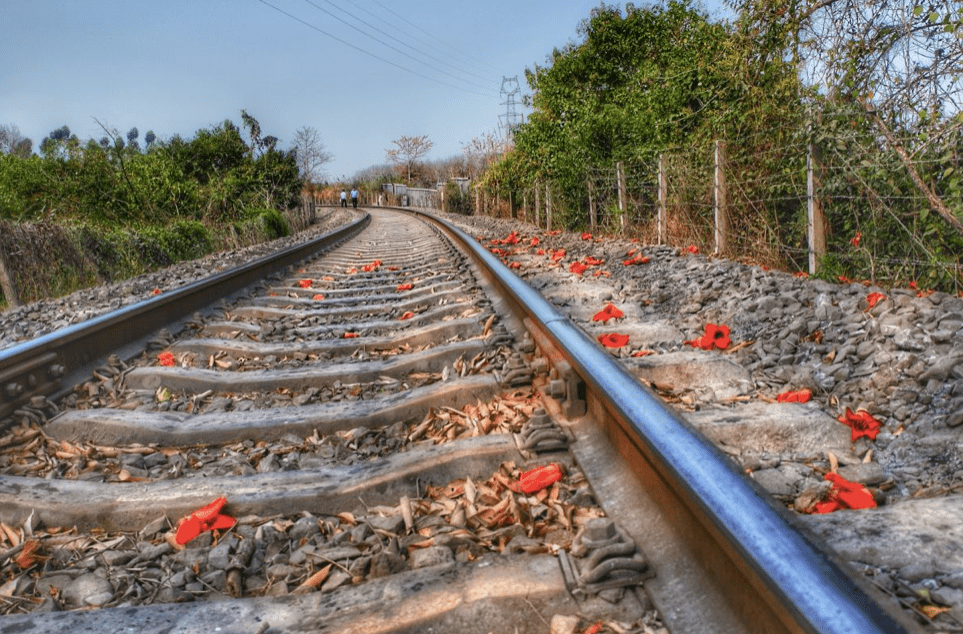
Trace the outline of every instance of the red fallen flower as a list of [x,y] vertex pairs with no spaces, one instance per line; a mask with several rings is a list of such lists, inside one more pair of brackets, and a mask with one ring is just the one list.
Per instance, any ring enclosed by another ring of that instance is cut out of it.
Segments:
[[553,262],[557,262],[561,260],[565,255],[565,249],[559,249],[550,252],[551,258]]
[[589,266],[596,266],[604,264],[604,260],[599,259],[592,256],[586,256],[583,261]]
[[401,320],[407,320],[412,318],[415,316],[413,312],[409,311],[407,311],[398,319]]
[[504,244],[511,245],[517,244],[519,241],[518,235],[516,231],[512,231],[503,241]]
[[598,270],[593,273],[593,277],[605,276],[606,277],[611,277],[611,275],[608,271]]
[[613,333],[609,333],[598,336],[598,340],[604,347],[611,348],[619,348],[627,345],[629,341],[629,337],[628,335]]
[[520,269],[521,267],[521,263],[517,262],[512,262],[509,266],[510,269]]
[[861,409],[854,413],[847,407],[844,415],[839,416],[837,420],[846,425],[852,428],[851,441],[855,442],[859,438],[865,436],[871,440],[875,440],[881,427],[881,423],[865,410]]
[[353,338],[357,338],[359,337],[358,333],[357,333],[348,332],[344,333],[343,338],[348,339]]
[[210,504],[193,512],[188,516],[179,520],[175,538],[178,545],[184,545],[202,533],[208,530],[225,530],[234,526],[237,520],[232,517],[220,513],[226,502],[226,498],[220,497]]
[[316,294],[313,296],[313,300],[322,300],[324,299],[324,295],[322,294]]
[[530,494],[541,490],[562,479],[563,475],[561,469],[558,464],[552,463],[545,466],[536,468],[520,474],[517,486],[519,491],[526,494]]
[[650,355],[655,354],[655,352],[650,350],[641,350],[634,352],[631,356],[636,358]]
[[867,300],[868,308],[873,308],[880,301],[886,298],[886,295],[878,292],[874,292],[867,295]]
[[909,284],[909,288],[916,290],[918,290],[918,286],[916,281],[911,281]]
[[585,629],[581,634],[599,634],[603,628],[603,624],[600,622],[596,622]]
[[592,238],[592,234],[588,232],[585,232],[581,234],[581,239],[584,240],[591,240]]
[[501,249],[497,248],[493,248],[489,250],[492,252],[490,253],[497,255],[504,255],[505,253],[506,252]]
[[731,341],[729,328],[724,325],[718,325],[709,323],[706,326],[705,334],[698,339],[687,341],[683,343],[708,351],[714,348],[725,349],[730,345]]
[[699,248],[695,245],[690,245],[687,249],[688,252],[694,254],[698,254],[699,252]]
[[802,271],[798,271],[793,274],[793,276],[799,278],[808,278],[809,276],[808,272]]
[[530,242],[530,246],[535,247],[539,246],[540,242],[540,239],[536,236],[532,238]]
[[546,254],[546,252],[545,250],[540,248],[536,251],[536,255],[540,255],[542,256]]
[[850,240],[851,243],[854,248],[858,248],[861,241],[861,231],[857,231],[857,232],[854,237]]
[[545,234],[545,235],[550,236],[556,236],[560,234],[562,232],[559,230],[553,230],[555,231],[550,231]]
[[299,286],[302,288],[308,288],[312,285],[312,281],[309,279],[303,279],[299,281]]
[[877,505],[872,495],[866,487],[861,484],[848,481],[836,473],[830,472],[825,475],[825,479],[833,484],[826,501],[815,504],[811,512],[815,514],[823,514],[842,509],[862,509],[875,508]]
[[641,255],[641,253],[637,253],[634,257],[623,261],[623,266],[628,266],[648,263],[651,262],[649,258]]
[[387,267],[387,270],[390,271],[398,271],[399,269],[399,268],[395,266],[394,266]]
[[323,276],[322,279],[323,281],[327,281],[329,282],[334,280],[335,279],[331,276]]
[[582,275],[588,267],[580,261],[575,261],[569,266],[569,271],[577,275]]
[[624,317],[624,313],[609,302],[604,308],[593,316],[592,321],[601,321],[604,323],[611,319]]
[[777,402],[790,402],[807,403],[811,398],[811,392],[808,388],[796,391],[789,391],[779,394],[776,398]]
[[413,284],[409,283],[405,284],[399,284],[397,287],[397,291],[403,291],[412,290],[413,288]]
[[362,269],[365,272],[371,272],[377,269],[381,264],[381,260],[375,260],[371,263],[363,266]]
[[730,334],[730,329],[724,325],[717,325],[709,323],[706,327],[706,336],[711,339],[716,348],[724,350],[731,344]]
[[162,293],[161,289],[157,288],[156,288],[152,290],[152,295],[158,295]]
[[355,267],[351,267],[353,268],[348,269],[347,274],[356,274],[358,271],[359,270]]
[[157,357],[160,365],[170,367],[175,365],[175,358],[172,352],[166,351],[161,353]]

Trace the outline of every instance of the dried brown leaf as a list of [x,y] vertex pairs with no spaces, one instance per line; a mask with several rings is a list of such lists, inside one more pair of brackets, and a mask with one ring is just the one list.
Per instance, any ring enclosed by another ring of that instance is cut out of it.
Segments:
[[328,564],[309,577],[293,591],[293,594],[302,594],[310,591],[320,586],[327,578],[330,574],[333,564]]
[[0,522],[0,529],[8,542],[15,547],[19,545],[22,541],[18,532],[3,522]]

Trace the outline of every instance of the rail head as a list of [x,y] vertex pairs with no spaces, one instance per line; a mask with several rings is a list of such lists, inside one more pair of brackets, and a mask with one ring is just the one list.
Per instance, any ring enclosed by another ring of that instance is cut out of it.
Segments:
[[269,275],[292,265],[357,234],[370,222],[370,216],[366,214],[358,220],[308,241],[260,258],[240,267],[226,271],[72,326],[47,334],[0,351],[0,421],[7,419],[12,413],[35,397],[56,394],[89,377],[91,369],[101,362],[104,357],[121,347],[141,339]]
[[[487,270],[494,284],[501,288],[556,349],[551,353],[564,359],[584,381],[593,416],[612,435],[618,435],[624,456],[632,466],[650,470],[648,474],[636,472],[646,487],[662,487],[661,494],[673,496],[686,507],[684,516],[698,522],[698,526],[679,525],[707,542],[693,545],[709,567],[730,568],[739,573],[724,583],[739,579],[751,586],[754,598],[747,600],[740,594],[734,609],[749,621],[757,620],[756,631],[772,631],[775,623],[781,631],[830,634],[913,632],[903,615],[880,603],[881,595],[854,574],[843,561],[800,525],[790,512],[773,502],[768,493],[738,470],[730,460],[631,375],[585,333],[512,272],[478,242],[447,221],[420,211],[413,212],[447,229]],[[772,618],[758,618],[756,612],[768,611]]]

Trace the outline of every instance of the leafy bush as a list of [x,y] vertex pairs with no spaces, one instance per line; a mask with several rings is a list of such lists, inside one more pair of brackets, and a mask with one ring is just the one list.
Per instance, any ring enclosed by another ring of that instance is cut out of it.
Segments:
[[260,208],[262,209],[253,209],[249,211],[249,215],[263,231],[267,240],[272,240],[290,235],[290,228],[286,219],[275,209]]
[[473,214],[473,206],[470,193],[464,192],[457,182],[448,181],[445,186],[445,212],[469,215]]

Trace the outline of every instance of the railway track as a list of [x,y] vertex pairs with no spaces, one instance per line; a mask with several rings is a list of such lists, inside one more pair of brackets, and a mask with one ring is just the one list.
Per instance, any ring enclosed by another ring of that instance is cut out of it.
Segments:
[[72,631],[335,631],[582,632],[598,623],[607,631],[736,632],[902,632],[914,627],[814,538],[798,531],[790,516],[594,343],[472,240],[423,216],[378,209],[368,219],[277,258],[126,310],[1,353],[4,400],[0,448],[9,459],[0,478],[0,519],[8,548],[0,554],[0,630],[21,632]]

